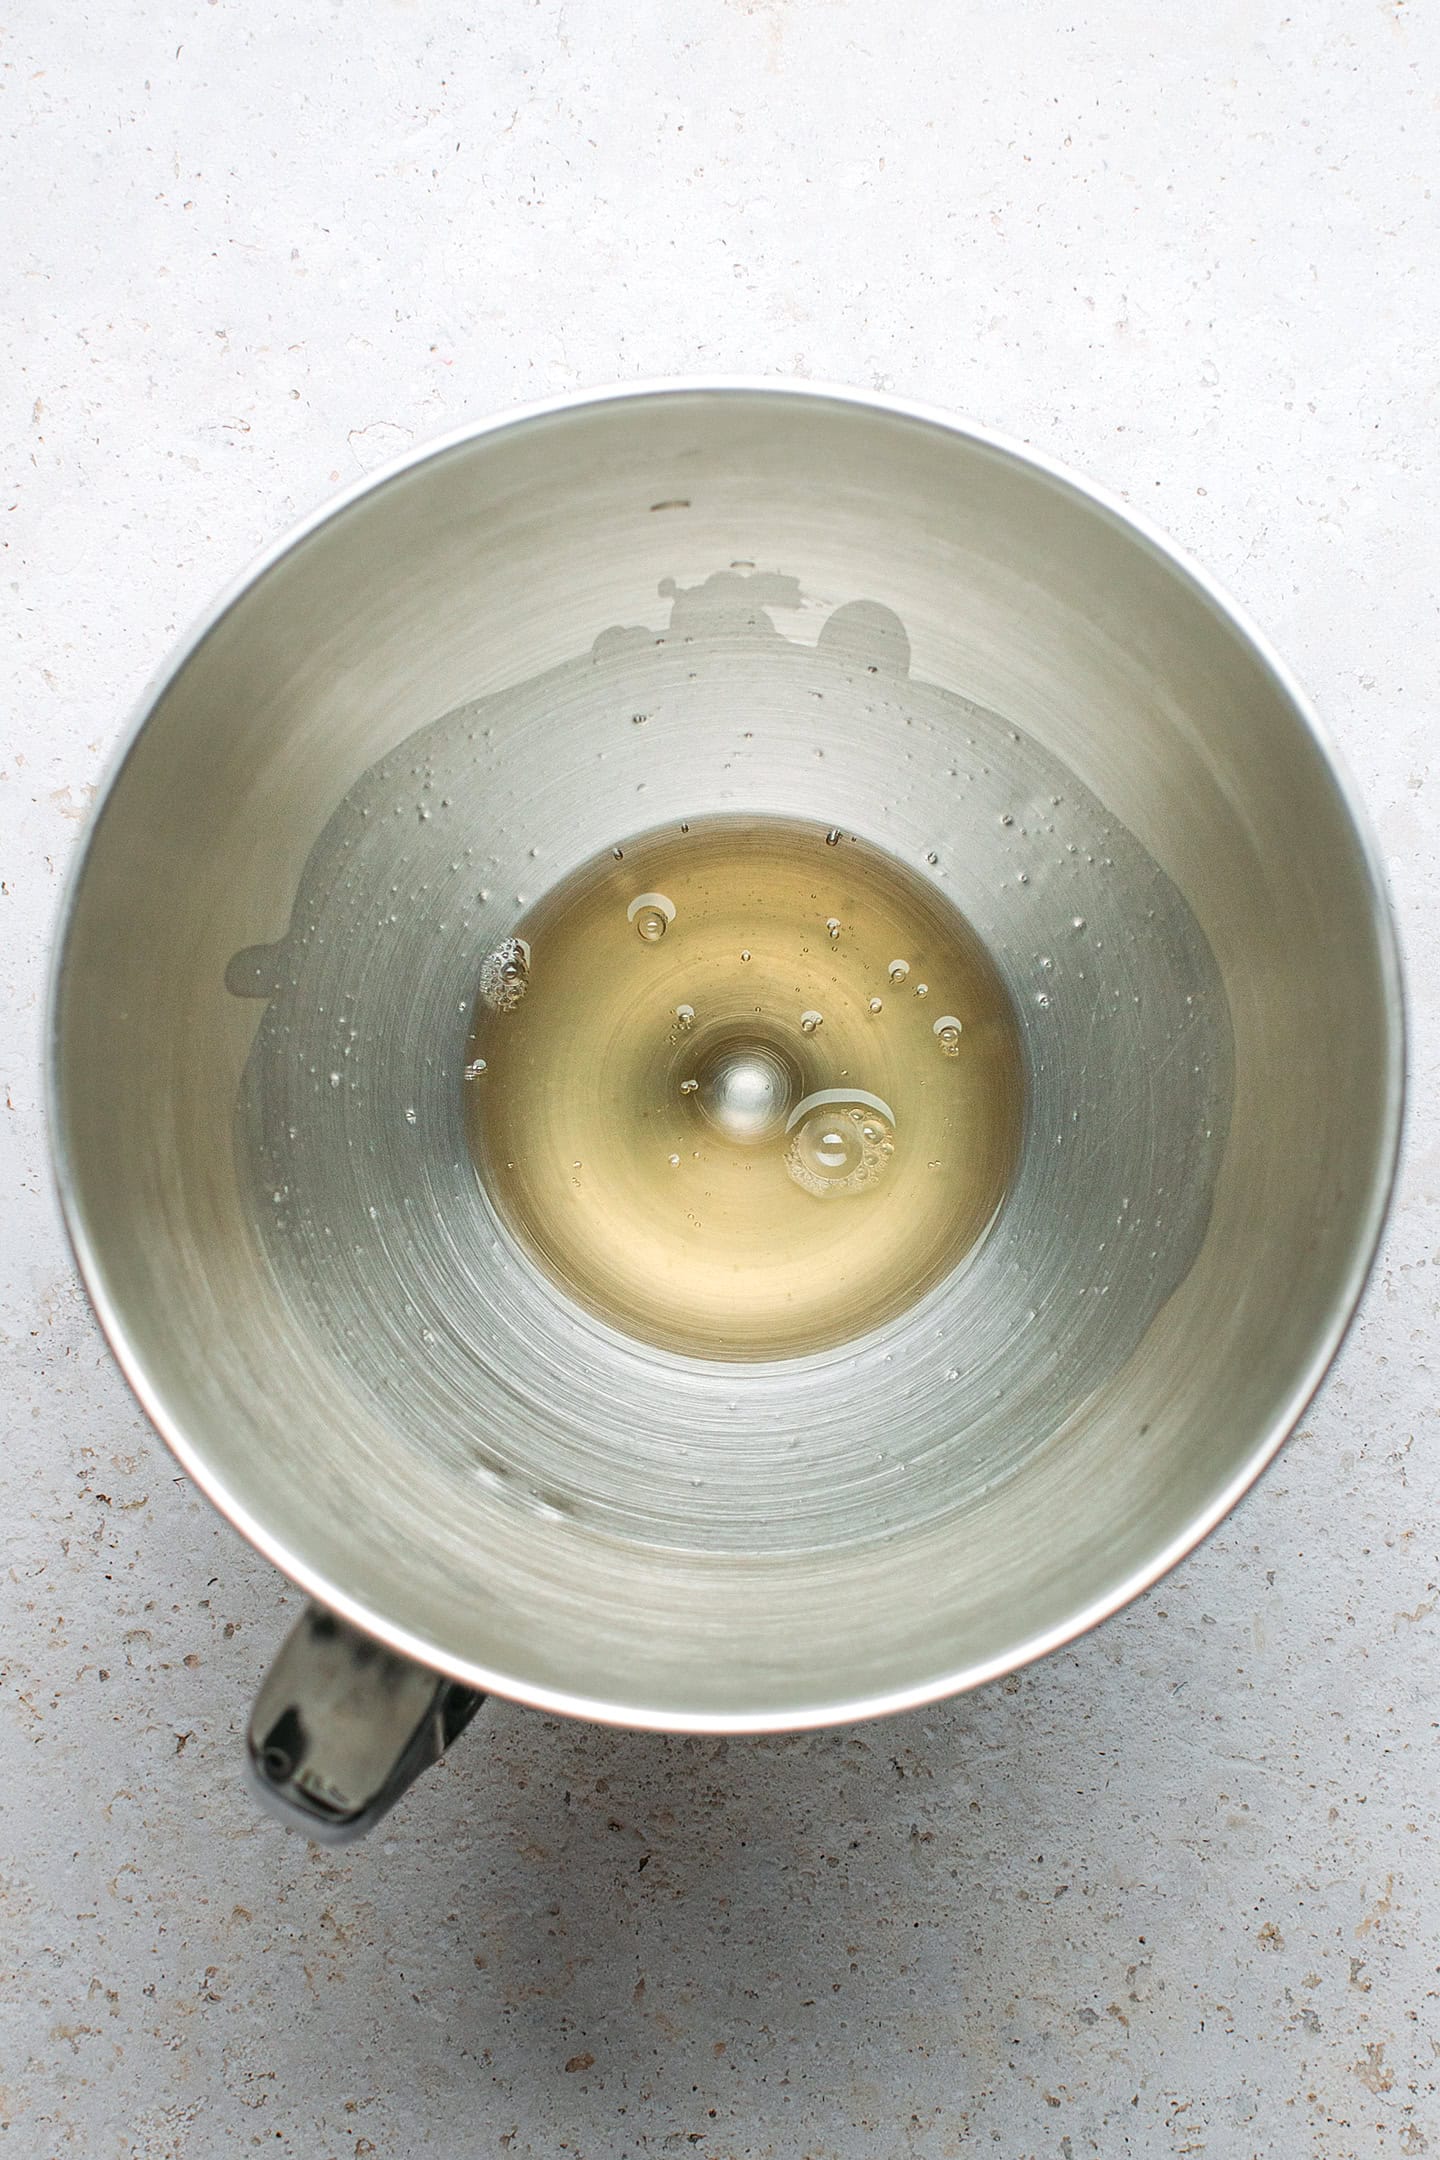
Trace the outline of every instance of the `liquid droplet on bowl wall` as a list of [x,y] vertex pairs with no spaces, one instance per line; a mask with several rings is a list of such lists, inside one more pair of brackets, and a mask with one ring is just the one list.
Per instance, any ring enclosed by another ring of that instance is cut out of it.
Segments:
[[659,942],[677,915],[674,903],[664,894],[651,892],[636,896],[627,907],[627,918],[634,926],[641,939],[648,943]]
[[794,1183],[813,1196],[824,1198],[867,1191],[881,1179],[894,1151],[893,1119],[878,1098],[847,1098],[843,1091],[822,1091],[821,1095],[808,1097],[791,1115],[784,1167]]
[[480,970],[480,993],[486,1004],[496,1011],[510,1011],[518,1004],[528,988],[531,959],[530,945],[524,939],[512,938],[504,941],[487,956]]

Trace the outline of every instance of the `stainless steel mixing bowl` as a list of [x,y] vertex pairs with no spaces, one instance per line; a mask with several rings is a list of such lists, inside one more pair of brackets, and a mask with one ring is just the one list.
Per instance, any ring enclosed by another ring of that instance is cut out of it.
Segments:
[[[334,1829],[366,1818],[487,1690],[567,1714],[673,1730],[779,1730],[869,1716],[969,1688],[1050,1650],[1134,1597],[1213,1526],[1272,1457],[1337,1348],[1375,1248],[1392,1173],[1401,1103],[1402,1021],[1396,950],[1374,848],[1311,710],[1284,666],[1208,580],[1117,504],[1038,458],[936,413],[808,386],[692,382],[565,400],[468,431],[368,480],[271,551],[184,644],[151,692],[93,821],[66,907],[53,996],[53,1125],[61,1188],[79,1263],[116,1357],[177,1457],[240,1531],[324,1608],[263,1694],[253,1743],[261,1776]],[[780,1363],[706,1363],[646,1347],[583,1313],[513,1244],[464,1147],[461,1066],[478,962],[546,886],[633,831],[717,811],[818,819],[864,836],[936,881],[988,944],[1021,1025],[1030,1096],[1018,1175],[982,1245],[907,1313],[833,1351]]]

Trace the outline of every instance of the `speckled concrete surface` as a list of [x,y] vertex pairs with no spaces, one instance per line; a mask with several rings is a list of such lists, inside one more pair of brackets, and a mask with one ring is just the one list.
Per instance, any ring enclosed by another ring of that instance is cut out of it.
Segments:
[[[432,5],[30,4],[0,46],[10,236],[4,262],[4,594],[14,624],[0,706],[0,1336],[6,1375],[0,2153],[201,2159],[257,2149],[314,2159],[695,2154],[698,2160],[1080,2156],[1440,2155],[1440,1808],[1435,1311],[1440,1287],[1436,772],[1440,20],[1418,0],[1154,6],[971,8],[865,0]],[[325,1856],[254,1815],[235,1774],[247,1696],[296,1599],[186,1488],[114,1373],[73,1279],[48,1188],[37,1066],[44,960],[61,872],[125,709],[176,632],[255,548],[328,491],[412,440],[523,397],[616,377],[725,368],[842,378],[948,403],[1070,459],[1139,502],[1233,586],[1309,681],[1369,799],[1385,847],[1412,972],[1415,1069],[1408,1168],[1369,1299],[1331,1382],[1270,1478],[1204,1551],[1102,1633],[997,1689],[891,1725],[785,1744],[628,1738],[496,1708],[371,1844]]]

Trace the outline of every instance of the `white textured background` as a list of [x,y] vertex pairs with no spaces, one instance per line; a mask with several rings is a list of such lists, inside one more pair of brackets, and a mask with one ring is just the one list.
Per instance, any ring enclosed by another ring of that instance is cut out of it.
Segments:
[[[0,1341],[5,1419],[0,1724],[0,2156],[228,2156],[777,2160],[1211,2155],[1213,2160],[1440,2154],[1440,1559],[1434,1341],[1440,1277],[1435,763],[1440,492],[1440,17],[1433,2],[1061,0],[533,0],[433,4],[19,0],[0,43],[4,186],[0,511],[7,649],[0,667]],[[1130,496],[1231,584],[1311,684],[1374,811],[1409,952],[1415,1053],[1409,1160],[1379,1270],[1335,1376],[1270,1478],[1206,1549],[1101,1634],[990,1692],[880,1728],[765,1744],[617,1737],[497,1706],[372,1843],[327,1857],[255,1816],[236,1779],[246,1699],[296,1600],[184,1485],[113,1372],[72,1276],[48,1186],[37,1068],[44,956],[66,855],[127,708],[173,637],[250,553],[331,489],[413,441],[514,400],[618,377],[726,369],[827,376],[943,402],[1067,458]]]

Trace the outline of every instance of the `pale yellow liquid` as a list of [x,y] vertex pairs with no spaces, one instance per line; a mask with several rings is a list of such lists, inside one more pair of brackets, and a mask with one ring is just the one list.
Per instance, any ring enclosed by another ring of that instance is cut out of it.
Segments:
[[[512,1232],[572,1297],[623,1332],[681,1354],[739,1361],[801,1356],[850,1340],[903,1311],[954,1267],[996,1216],[1017,1156],[1024,1094],[1017,1030],[1006,994],[978,939],[933,883],[856,838],[790,822],[720,817],[650,832],[598,857],[533,906],[482,969],[465,1082],[470,1139],[483,1180]],[[738,1063],[772,1083],[771,1128],[755,1139],[711,1122],[727,1110],[721,1081]]]

